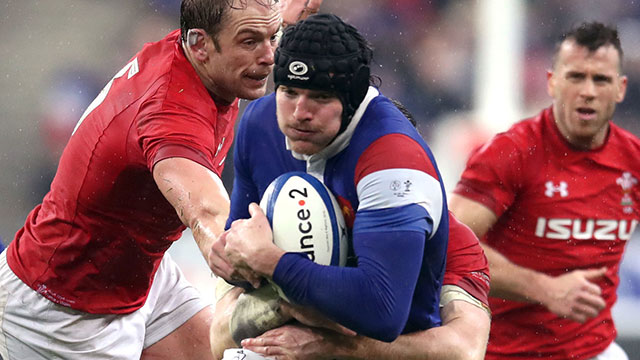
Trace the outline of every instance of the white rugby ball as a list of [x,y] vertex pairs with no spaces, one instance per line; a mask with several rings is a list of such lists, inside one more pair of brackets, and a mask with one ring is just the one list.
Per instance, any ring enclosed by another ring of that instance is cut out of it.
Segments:
[[303,172],[290,172],[282,175],[275,179],[267,188],[259,204],[269,220],[273,233],[273,240],[276,245],[287,252],[298,252],[306,254],[313,261],[318,264],[325,265],[344,266],[346,262],[348,241],[345,221],[337,201],[325,185],[313,176]]

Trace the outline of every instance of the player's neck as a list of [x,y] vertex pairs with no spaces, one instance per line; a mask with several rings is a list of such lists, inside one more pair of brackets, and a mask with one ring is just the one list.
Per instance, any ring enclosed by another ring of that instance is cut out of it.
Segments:
[[182,41],[182,47],[184,55],[191,65],[207,90],[209,94],[216,104],[218,106],[229,106],[235,101],[235,97],[232,98],[223,96],[220,95],[221,91],[218,91],[218,87],[216,86],[214,81],[208,75],[204,68],[198,60],[194,58],[193,54],[189,50],[185,43]]

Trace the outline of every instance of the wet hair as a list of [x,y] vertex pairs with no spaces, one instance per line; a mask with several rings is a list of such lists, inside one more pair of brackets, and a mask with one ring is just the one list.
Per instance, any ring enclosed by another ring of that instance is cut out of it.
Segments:
[[370,82],[370,67],[373,51],[371,46],[356,28],[342,21],[338,16],[330,14],[317,14],[286,28],[282,36],[280,44],[275,53],[274,80],[277,89],[279,85],[330,92],[340,100],[343,106],[341,127],[338,133],[344,131],[367,92]]
[[187,34],[190,29],[204,29],[212,39],[215,47],[219,51],[218,35],[223,27],[225,19],[231,9],[242,9],[246,8],[248,1],[256,1],[260,6],[271,7],[276,6],[277,0],[182,0],[180,12],[180,24],[182,41],[187,42]]
[[604,46],[611,45],[618,51],[620,63],[621,67],[623,56],[623,52],[617,29],[615,26],[605,25],[599,22],[585,22],[571,29],[561,36],[560,40],[556,43],[556,47],[553,59],[553,65],[555,65],[561,45],[566,41],[570,40],[574,41],[578,45],[587,48],[590,52],[594,52],[598,49]]

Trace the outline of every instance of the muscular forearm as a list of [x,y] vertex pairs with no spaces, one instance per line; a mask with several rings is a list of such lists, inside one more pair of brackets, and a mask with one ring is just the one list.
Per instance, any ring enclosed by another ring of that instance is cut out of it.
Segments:
[[211,250],[214,242],[224,229],[224,223],[226,219],[226,214],[201,214],[203,215],[193,216],[190,220],[187,220],[187,225],[192,231],[193,236],[200,251],[205,258],[205,260],[208,260],[209,253]]
[[488,260],[491,271],[491,282],[490,295],[494,297],[498,297],[512,300],[542,303],[545,290],[542,284],[548,276],[547,275],[515,264],[487,244],[482,244],[483,248]]
[[393,343],[385,343],[370,338],[360,337],[342,337],[341,341],[333,342],[340,345],[336,347],[336,356],[345,359],[370,359],[385,360],[408,359],[445,360],[480,360],[484,358],[490,325],[490,320],[486,311],[463,301],[451,301],[442,310],[443,326],[400,336]]
[[220,298],[216,304],[214,316],[211,328],[210,329],[210,341],[213,354],[215,359],[221,359],[225,349],[234,348],[239,346],[233,341],[230,331],[229,322],[238,298],[244,291],[240,288],[233,288]]
[[183,224],[192,229],[194,237],[202,254],[207,260],[213,243],[222,232],[229,213],[229,198],[220,178],[210,170],[195,162],[184,158],[170,158],[159,161],[153,168],[153,177],[159,189],[168,201],[172,205]]

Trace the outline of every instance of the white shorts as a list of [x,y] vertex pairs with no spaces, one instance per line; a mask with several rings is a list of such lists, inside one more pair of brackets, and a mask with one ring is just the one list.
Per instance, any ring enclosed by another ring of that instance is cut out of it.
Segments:
[[603,352],[596,356],[589,360],[630,360],[625,352],[616,342],[612,342]]
[[252,351],[240,348],[231,348],[233,349],[228,349],[224,351],[222,360],[271,360],[274,358],[268,357],[264,357],[261,355]]
[[202,299],[198,290],[189,284],[176,263],[166,253],[155,276],[149,295],[143,307],[130,314],[115,314],[97,315],[79,311],[50,302],[26,285],[12,272],[7,263],[5,252],[0,255],[0,356],[3,360],[46,359],[84,360],[89,359],[139,359],[142,351],[171,333],[193,316],[210,304]]

